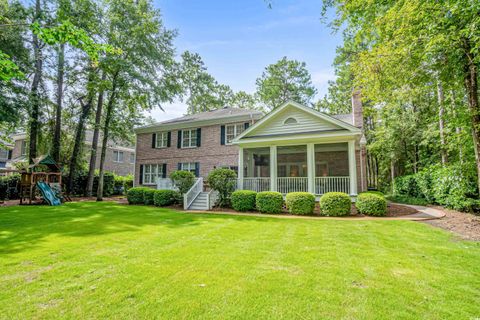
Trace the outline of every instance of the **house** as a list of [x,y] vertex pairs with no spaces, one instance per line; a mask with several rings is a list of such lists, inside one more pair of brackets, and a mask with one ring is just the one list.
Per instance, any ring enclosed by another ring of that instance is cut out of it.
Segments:
[[352,113],[343,115],[329,115],[291,101],[263,116],[260,112],[233,108],[227,108],[186,116],[136,129],[137,141],[136,149],[137,159],[135,170],[135,185],[155,186],[158,178],[165,178],[173,171],[179,169],[193,171],[197,177],[206,177],[213,168],[228,167],[238,172],[238,188],[259,191],[275,190],[284,194],[295,191],[305,191],[320,195],[330,191],[340,191],[355,196],[360,192],[366,190],[366,168],[364,144],[362,108],[359,93],[355,93],[352,98]]
[[[135,149],[126,143],[117,143],[110,139],[107,144],[106,157],[104,167],[106,171],[112,172],[118,175],[127,176],[125,175],[133,174],[134,170],[135,154]],[[19,133],[12,135],[13,147],[11,154],[11,160],[9,160],[8,167],[12,168],[15,162],[26,161],[28,148],[27,139],[27,135],[24,133]],[[86,161],[90,161],[90,151],[92,143],[93,131],[87,130],[85,133],[84,147],[87,152],[85,152]],[[99,145],[97,149],[96,169],[98,169],[100,165],[101,145],[102,138],[100,134]]]
[[7,169],[7,163],[9,163],[12,157],[12,153],[13,145],[3,141],[1,141],[1,145],[4,147],[0,147],[0,175],[4,174],[2,173],[3,170]]

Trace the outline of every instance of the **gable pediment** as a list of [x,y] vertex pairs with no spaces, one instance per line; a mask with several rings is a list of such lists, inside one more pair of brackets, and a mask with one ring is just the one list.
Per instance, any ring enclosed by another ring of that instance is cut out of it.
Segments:
[[291,135],[311,133],[320,134],[323,132],[348,131],[356,132],[358,129],[348,124],[317,111],[293,102],[289,102],[268,114],[235,140],[240,140],[246,138]]

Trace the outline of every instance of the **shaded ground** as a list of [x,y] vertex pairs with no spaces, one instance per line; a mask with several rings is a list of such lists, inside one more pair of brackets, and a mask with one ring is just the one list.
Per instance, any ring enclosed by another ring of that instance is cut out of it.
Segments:
[[218,318],[229,319],[473,319],[480,315],[480,242],[452,241],[452,235],[440,229],[409,221],[310,220],[204,214],[198,215],[154,207],[121,205],[110,202],[76,202],[57,207],[42,206],[0,207],[0,319],[32,319],[56,318],[75,319],[149,319],[153,318],[176,319]]
[[452,232],[461,238],[467,240],[471,240],[480,241],[480,216],[476,216],[472,214],[460,212],[442,208],[444,207],[435,207],[442,210],[447,214],[444,218],[436,220],[427,221],[423,222]]

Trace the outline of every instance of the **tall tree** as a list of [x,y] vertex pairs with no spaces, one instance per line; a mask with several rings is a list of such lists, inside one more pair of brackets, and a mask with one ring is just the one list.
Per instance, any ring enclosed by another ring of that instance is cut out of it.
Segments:
[[305,105],[310,105],[311,101],[317,92],[311,81],[311,76],[306,68],[306,63],[288,59],[284,57],[277,62],[266,67],[261,77],[256,80],[258,98],[269,108],[273,109],[278,107],[288,100],[292,100]]

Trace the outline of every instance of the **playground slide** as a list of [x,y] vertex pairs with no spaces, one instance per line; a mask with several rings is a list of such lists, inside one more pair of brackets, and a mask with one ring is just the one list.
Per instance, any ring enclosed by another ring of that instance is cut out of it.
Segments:
[[37,187],[38,187],[42,195],[45,200],[49,205],[56,206],[61,204],[61,200],[57,197],[49,185],[42,181],[38,181],[37,183]]

